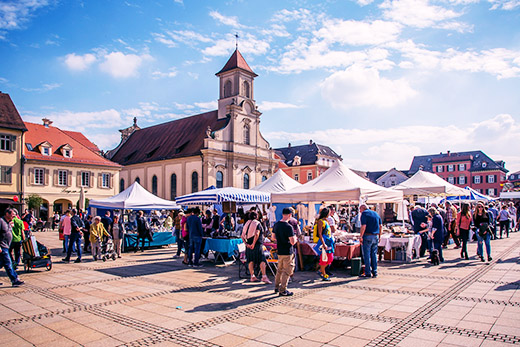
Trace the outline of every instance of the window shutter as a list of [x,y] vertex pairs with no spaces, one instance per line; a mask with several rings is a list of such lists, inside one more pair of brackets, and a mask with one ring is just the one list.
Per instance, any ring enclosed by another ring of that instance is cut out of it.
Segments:
[[30,168],[29,171],[29,175],[27,176],[28,180],[27,184],[30,185],[34,184],[34,168]]
[[94,172],[90,172],[90,178],[89,176],[90,182],[89,181],[90,185],[90,188],[93,188],[94,186],[94,182],[95,176]]
[[54,186],[58,186],[58,170],[53,170],[53,184]]
[[12,136],[11,139],[11,151],[14,151],[12,152],[16,151],[16,146],[17,138],[16,136]]
[[112,189],[113,187],[114,175],[112,174],[108,174],[110,175],[109,180],[109,188]]
[[67,185],[69,188],[72,184],[72,171],[67,171]]
[[[494,182],[497,183],[498,183],[497,176],[498,175],[494,175]],[[496,196],[496,193],[495,194]]]
[[486,177],[486,183],[489,183],[489,176],[488,175],[484,176]]
[[98,177],[97,181],[98,181],[97,187],[100,188],[104,187],[103,186],[103,184],[102,179],[103,175],[102,173],[98,173]]
[[44,184],[45,186],[50,185],[50,174],[49,169],[45,169],[44,172]]
[[79,187],[81,187],[81,183],[82,173],[81,171],[78,171],[77,174],[76,186]]

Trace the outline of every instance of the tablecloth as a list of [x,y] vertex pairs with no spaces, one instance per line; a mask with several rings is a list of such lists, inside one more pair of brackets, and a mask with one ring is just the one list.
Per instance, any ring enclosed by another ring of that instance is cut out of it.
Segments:
[[238,244],[243,243],[242,239],[217,239],[207,238],[204,249],[204,254],[210,251],[223,253],[227,253],[232,256],[235,250],[238,250]]
[[414,235],[409,237],[401,238],[394,237],[390,234],[385,234],[381,236],[379,243],[379,247],[384,247],[387,252],[391,251],[392,248],[400,247],[405,248],[407,261],[411,261],[413,257],[413,251],[415,248],[416,254],[419,254],[421,243],[421,239],[420,235]]
[[[341,244],[336,244],[335,248],[334,257],[343,257],[349,260],[355,257],[359,257],[361,253],[360,243],[357,243],[353,245]],[[300,242],[301,247],[301,251],[303,255],[312,255],[316,256],[317,255],[313,248],[316,245],[312,243]]]
[[[153,235],[153,241],[151,242],[146,241],[144,246],[160,246],[172,244],[176,244],[176,237],[170,232],[155,232]],[[137,234],[129,233],[124,235],[124,249],[131,248],[135,247],[137,239]]]

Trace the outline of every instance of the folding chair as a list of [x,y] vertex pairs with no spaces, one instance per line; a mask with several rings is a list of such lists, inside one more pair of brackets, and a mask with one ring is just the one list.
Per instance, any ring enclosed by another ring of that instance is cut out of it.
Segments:
[[276,276],[278,265],[278,258],[277,249],[273,247],[264,253],[266,257],[266,261],[267,267],[274,277],[275,276]]
[[[239,254],[237,258],[238,266],[239,277],[240,279],[249,277],[249,273],[248,266],[245,254],[246,249],[246,245],[245,243],[241,243],[237,245]],[[243,274],[244,276],[241,275]]]

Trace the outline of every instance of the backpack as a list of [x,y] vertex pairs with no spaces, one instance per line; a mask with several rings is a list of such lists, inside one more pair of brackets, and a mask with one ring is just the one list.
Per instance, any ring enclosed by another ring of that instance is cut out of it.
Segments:
[[313,243],[317,243],[320,240],[318,230],[318,224],[319,222],[323,223],[322,228],[322,233],[325,229],[325,221],[320,219],[315,222],[313,229]]

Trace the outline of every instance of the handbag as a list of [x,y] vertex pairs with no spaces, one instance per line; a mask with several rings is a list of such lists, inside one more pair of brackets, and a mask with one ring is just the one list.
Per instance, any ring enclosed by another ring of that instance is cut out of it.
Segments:
[[322,246],[321,249],[321,261],[325,263],[328,262],[328,256],[325,248],[323,244]]
[[482,222],[479,226],[478,232],[480,237],[484,237],[487,231],[488,231],[489,225],[488,223]]
[[59,231],[59,240],[64,240],[64,233],[63,228],[60,228]]

